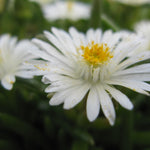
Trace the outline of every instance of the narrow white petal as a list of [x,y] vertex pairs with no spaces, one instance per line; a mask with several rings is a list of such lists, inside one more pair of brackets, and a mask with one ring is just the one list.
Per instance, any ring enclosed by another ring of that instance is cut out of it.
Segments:
[[105,91],[103,87],[99,86],[97,86],[98,95],[99,95],[100,104],[102,108],[102,110],[105,116],[109,121],[110,124],[113,125],[114,125],[116,115],[115,114],[115,110],[111,99],[110,98],[110,97],[106,91]]
[[118,78],[122,80],[126,79],[125,80],[127,79],[130,80],[134,80],[132,79],[139,81],[150,81],[150,74],[148,73],[145,74],[139,73],[135,74],[130,74],[120,75],[116,75],[111,78],[115,79],[119,79]]
[[7,76],[2,79],[1,82],[2,85],[5,89],[10,90],[12,89],[13,85],[13,84],[15,81],[15,77],[11,75],[12,76]]
[[102,31],[101,29],[97,29],[95,32],[95,39],[96,43],[101,43]]
[[73,27],[71,27],[70,29],[69,27],[69,32],[73,40],[76,47],[76,48],[80,48],[81,45],[85,45],[86,43],[85,37],[84,34],[80,33]]
[[[64,80],[56,81],[57,82],[52,82],[50,86],[48,86],[45,90],[46,93],[53,92],[57,92],[67,89],[80,85],[81,85],[81,81],[79,80],[72,80],[74,79],[70,80],[70,82],[66,81],[66,83]],[[44,81],[47,82],[49,81]]]
[[94,87],[92,87],[89,92],[87,100],[86,108],[87,116],[89,120],[90,121],[94,121],[97,117],[99,113],[100,109],[100,103],[97,91],[96,90]]
[[150,64],[148,63],[149,64],[144,64],[133,67],[119,71],[114,74],[116,75],[122,75],[129,74],[142,73],[150,73]]
[[68,95],[68,91],[60,91],[62,92],[55,93],[51,99],[50,98],[49,104],[52,105],[58,105],[64,102],[64,100],[67,96]]
[[87,38],[87,40],[89,43],[93,41],[95,41],[94,30],[93,29],[89,29],[86,34]]
[[128,67],[132,65],[133,64],[146,60],[150,58],[150,52],[148,51],[144,51],[146,52],[141,52],[140,54],[136,55],[133,56],[124,61],[117,66],[117,69],[120,70],[122,69],[123,71],[123,69]]
[[113,39],[111,38],[112,36],[112,30],[108,30],[106,31],[105,31],[102,37],[102,38],[101,42],[103,43],[107,43],[111,40],[109,39]]
[[134,91],[138,92],[139,93],[146,94],[144,95],[149,95],[149,93],[145,91],[150,91],[150,85],[144,82],[140,81],[131,80],[125,79],[121,79],[117,78],[119,79],[115,79],[107,80],[106,82],[107,84],[120,85],[128,88],[133,90]]
[[65,50],[64,46],[59,42],[58,38],[51,33],[47,31],[44,31],[44,33],[48,40],[53,44],[64,54],[66,53]]
[[[61,44],[64,50],[63,52],[67,57],[68,55],[71,51],[72,51],[76,52],[75,48],[74,47],[72,42],[71,43],[68,42],[70,41],[73,41],[69,38],[71,37],[67,37],[70,35],[66,36],[66,33],[65,35],[63,31],[53,27],[52,30],[53,34],[54,34]],[[72,50],[70,50],[70,48],[74,48]],[[70,44],[68,45],[67,43],[68,43]],[[71,44],[72,43],[72,46]]]
[[68,95],[64,102],[64,109],[68,109],[72,108],[80,102],[84,97],[88,91],[90,87],[90,84],[84,84],[82,85],[81,83],[81,85],[74,87],[70,93],[68,93]]
[[125,108],[130,110],[133,109],[133,105],[127,96],[118,90],[113,87],[111,87],[107,85],[106,84],[105,88],[112,96],[121,106]]

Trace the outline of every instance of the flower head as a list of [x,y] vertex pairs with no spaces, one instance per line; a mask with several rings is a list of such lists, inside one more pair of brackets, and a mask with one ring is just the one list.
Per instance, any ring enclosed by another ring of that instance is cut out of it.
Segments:
[[142,36],[147,40],[146,49],[149,50],[150,50],[150,21],[142,21],[135,24],[135,29],[136,33]]
[[76,21],[77,20],[82,19],[86,19],[90,17],[90,6],[86,4],[79,2],[75,2],[69,1],[67,2],[59,1],[52,4],[46,5],[45,4],[42,8],[45,18],[50,21],[54,21],[60,19],[68,19]]
[[14,37],[9,36],[11,35],[5,34],[1,36],[0,37],[0,77],[1,83],[3,86],[5,88],[9,90],[12,89],[13,85],[13,84],[15,81],[15,76],[26,78],[31,78],[33,77],[33,73],[32,70],[36,70],[34,68],[28,65],[28,62],[32,61],[35,58],[37,58],[27,51],[31,48],[36,49],[36,46],[35,46],[30,42],[27,40],[23,40],[17,43],[17,39],[18,38]]
[[40,50],[33,50],[32,52],[36,55],[47,61],[47,66],[43,66],[43,61],[41,61],[42,65],[41,66],[39,62],[40,71],[44,74],[42,81],[46,84],[51,84],[46,88],[45,92],[50,93],[54,93],[50,101],[50,105],[58,105],[64,103],[64,108],[67,109],[73,108],[76,105],[87,95],[86,110],[88,119],[93,122],[97,117],[101,108],[104,114],[109,121],[112,126],[115,120],[115,110],[111,99],[113,98],[122,106],[127,109],[131,110],[133,107],[133,105],[127,96],[117,89],[116,90],[115,85],[123,86],[131,89],[137,92],[148,95],[148,91],[150,91],[150,85],[143,81],[150,81],[150,77],[148,73],[150,72],[150,64],[145,64],[134,66],[132,65],[136,63],[150,58],[150,52],[146,51],[138,54],[133,53],[129,58],[129,53],[136,50],[141,43],[141,38],[133,38],[133,40],[123,41],[121,33],[114,33],[110,30],[106,31],[103,34],[101,29],[93,30],[94,29],[89,29],[86,34],[80,33],[74,28],[70,28],[68,33],[62,30],[52,28],[52,33],[48,32],[49,31],[44,32],[45,35],[52,44],[52,45],[43,41],[36,39],[32,41],[39,46]]
[[127,30],[121,30],[123,31],[119,31],[118,34],[120,34],[122,41],[127,42],[132,41],[134,38],[134,40],[138,40],[140,37],[140,42],[143,44],[140,44],[136,50],[132,51],[128,54],[129,56],[133,54],[133,53],[137,54],[141,52],[146,51],[149,49],[149,45],[148,47],[149,43],[149,40],[142,34],[141,34],[138,32],[134,33],[136,32],[132,32]]
[[44,5],[51,3],[53,0],[31,0],[29,1],[38,3],[43,6]]

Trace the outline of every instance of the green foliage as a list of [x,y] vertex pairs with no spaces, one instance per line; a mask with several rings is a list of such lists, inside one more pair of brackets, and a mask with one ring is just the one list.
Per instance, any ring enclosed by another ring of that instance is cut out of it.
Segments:
[[[145,96],[126,90],[127,94],[131,96],[135,107],[133,113],[125,110],[115,103],[117,116],[116,123],[112,128],[108,123],[101,112],[97,120],[91,123],[87,120],[85,110],[85,102],[82,102],[72,110],[63,110],[62,106],[49,106],[49,99],[44,92],[45,86],[40,82],[41,78],[36,78],[32,80],[26,80],[18,79],[12,91],[7,91],[0,86],[0,150],[111,150],[127,150],[131,149],[140,150],[146,150],[150,149],[150,104],[149,97]],[[53,22],[46,21],[43,15],[40,6],[36,3],[25,0],[15,0],[14,6],[9,9],[9,1],[5,1],[4,7],[0,13],[0,33],[10,33],[17,36],[21,39],[23,38],[42,37],[43,30],[49,30],[53,26],[68,30],[69,26],[74,26],[80,31],[85,32],[90,27],[89,20],[69,21],[71,20],[60,20]],[[110,28],[116,31],[122,29],[133,29],[133,25],[140,20],[145,19],[150,19],[150,6],[141,6],[135,7],[124,5],[117,3],[109,3],[108,1],[104,0],[101,15],[102,13],[101,25],[97,24],[96,26],[103,28],[105,30]],[[83,0],[83,1],[91,4],[91,0]]]

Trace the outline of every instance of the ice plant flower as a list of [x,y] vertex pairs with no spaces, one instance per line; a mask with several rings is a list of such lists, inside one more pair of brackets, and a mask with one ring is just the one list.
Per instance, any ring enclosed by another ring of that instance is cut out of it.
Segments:
[[143,21],[136,23],[134,28],[137,34],[139,34],[139,35],[144,37],[147,41],[145,45],[145,50],[150,50],[150,21],[146,20],[148,21],[144,20],[146,21]]
[[128,97],[115,87],[115,85],[119,85],[133,90],[139,93],[149,95],[147,91],[150,91],[150,85],[144,81],[150,81],[150,64],[143,64],[135,66],[134,64],[150,58],[150,52],[148,51],[137,54],[133,53],[129,58],[128,55],[131,51],[134,51],[138,48],[139,44],[142,44],[140,39],[135,39],[127,41],[121,40],[121,34],[114,33],[110,30],[106,31],[103,34],[101,29],[93,30],[94,29],[89,29],[86,34],[80,33],[73,27],[69,29],[69,33],[59,29],[52,28],[52,33],[47,31],[43,32],[51,44],[38,39],[33,39],[33,41],[39,48],[39,50],[31,50],[35,55],[39,56],[47,62],[47,66],[43,65],[43,61],[36,66],[41,72],[46,73],[41,80],[46,84],[51,84],[46,88],[45,92],[54,94],[50,100],[50,105],[58,105],[64,103],[64,109],[70,109],[79,103],[82,99],[87,97],[86,106],[87,117],[90,121],[94,121],[97,117],[101,109],[111,125],[113,125],[115,121],[115,111],[112,99],[113,98],[123,107],[129,110],[133,109],[133,105]]
[[0,80],[3,87],[8,90],[11,90],[15,81],[15,76],[26,78],[32,78],[33,76],[33,71],[36,70],[32,67],[28,65],[28,62],[33,61],[34,58],[37,58],[27,51],[31,48],[32,49],[36,49],[37,47],[27,40],[25,40],[19,41],[17,44],[17,39],[16,37],[12,37],[8,34],[3,34],[5,35],[0,36]]
[[108,0],[111,1],[115,1],[125,4],[135,6],[139,5],[148,4],[149,3],[150,5],[150,0]]
[[50,21],[53,21],[61,19],[64,20],[62,19],[67,19],[75,21],[81,19],[88,19],[90,16],[90,5],[89,5],[79,2],[65,1],[67,2],[63,1],[57,1],[57,2],[50,4],[44,5],[42,8],[45,18]]
[[148,47],[149,43],[149,41],[144,35],[137,32],[133,32],[126,30],[122,30],[120,31],[116,34],[120,34],[122,41],[126,42],[127,41],[132,41],[134,39],[138,40],[140,37],[140,39],[142,43],[143,44],[139,45],[139,47],[135,50],[130,52],[129,55],[129,56],[133,54],[132,53],[138,54],[139,53],[143,51],[145,51],[149,49],[149,45]]
[[45,5],[50,3],[54,0],[30,0],[31,2],[35,2],[40,4],[41,5]]

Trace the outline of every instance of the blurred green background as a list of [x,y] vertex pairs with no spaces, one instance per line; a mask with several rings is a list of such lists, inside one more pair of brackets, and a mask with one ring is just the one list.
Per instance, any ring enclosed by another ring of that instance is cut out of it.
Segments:
[[[63,110],[62,106],[49,106],[49,99],[44,92],[46,85],[41,83],[41,77],[37,77],[32,80],[25,80],[18,78],[14,86],[13,90],[9,91],[6,90],[0,85],[0,150],[132,150],[150,150],[150,98],[147,96],[141,95],[122,88],[123,92],[127,94],[134,104],[134,110],[130,112],[123,108],[114,101],[116,109],[116,121],[115,126],[111,127],[101,111],[98,118],[94,122],[90,123],[87,119],[85,109],[85,101],[82,102],[74,108],[70,110]],[[123,4],[110,2],[110,0],[102,0],[101,12],[102,16],[101,21],[97,20],[97,12],[94,13],[92,18],[88,20],[80,20],[76,21],[64,20],[59,20],[52,22],[46,20],[43,16],[40,5],[37,3],[26,0],[14,0],[13,4],[9,3],[13,0],[0,0],[0,34],[9,33],[12,35],[16,36],[20,39],[37,37],[38,38],[43,38],[42,34],[43,30],[49,30],[53,26],[68,30],[69,26],[74,26],[80,31],[85,32],[91,27],[99,27],[105,30],[112,28],[115,31],[123,29],[132,30],[135,23],[141,20],[150,20],[150,5],[134,6],[123,5]],[[81,0],[92,6],[94,1],[87,0]]]

